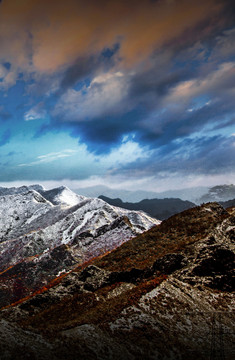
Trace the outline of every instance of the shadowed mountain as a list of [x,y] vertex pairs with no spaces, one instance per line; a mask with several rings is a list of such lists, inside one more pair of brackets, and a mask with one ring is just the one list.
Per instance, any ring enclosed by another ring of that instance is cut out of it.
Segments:
[[106,186],[99,185],[97,186],[76,189],[74,190],[77,194],[89,197],[97,197],[101,195],[105,196],[109,198],[119,198],[123,200],[121,201],[134,203],[139,202],[144,199],[156,199],[175,198],[179,198],[183,200],[187,200],[195,203],[199,198],[208,192],[209,188],[201,186],[202,187],[196,187],[181,189],[170,190],[166,191],[158,192],[143,190],[125,190],[114,188],[110,188]]
[[231,207],[235,207],[235,199],[231,199],[233,200],[223,201],[219,202],[225,209]]
[[195,204],[189,201],[184,201],[180,199],[176,198],[154,199],[145,199],[137,203],[123,202],[120,198],[112,199],[111,199],[102,195],[98,197],[111,205],[131,210],[141,210],[158,219],[163,220],[168,218],[173,215],[196,206]]

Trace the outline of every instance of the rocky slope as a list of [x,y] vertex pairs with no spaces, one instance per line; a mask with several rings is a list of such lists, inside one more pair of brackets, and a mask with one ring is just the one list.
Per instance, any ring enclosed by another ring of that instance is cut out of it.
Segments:
[[75,265],[83,263],[103,253],[111,250],[138,234],[161,222],[141,212],[129,211],[111,206],[100,199],[87,198],[77,195],[65,187],[54,189],[47,191],[38,185],[34,186],[8,189],[0,188],[0,307],[14,302],[46,285],[57,276],[72,269]]
[[75,269],[48,290],[1,312],[0,333],[0,343],[1,359],[7,360],[12,358],[25,359],[25,353],[36,359],[98,359],[102,360],[137,359],[233,359],[235,353],[234,342],[234,275],[235,209],[224,210],[219,204],[211,203],[182,212],[174,216],[148,231],[125,243],[113,251],[83,267]]

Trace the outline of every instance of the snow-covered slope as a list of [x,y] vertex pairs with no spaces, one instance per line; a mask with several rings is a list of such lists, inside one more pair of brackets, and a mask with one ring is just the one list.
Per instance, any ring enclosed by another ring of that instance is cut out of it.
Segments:
[[60,187],[49,190],[39,189],[40,194],[42,195],[53,204],[56,205],[64,205],[71,206],[75,205],[85,199],[85,197],[80,195],[78,195],[65,186]]
[[20,187],[18,193],[16,188],[5,190],[1,187],[0,206],[0,272],[5,271],[5,276],[9,267],[13,278],[15,271],[28,281],[32,290],[41,283],[45,283],[56,276],[62,271],[66,271],[76,264],[81,264],[90,259],[113,249],[134,236],[161,222],[140,211],[130,211],[112,206],[97,198],[87,198],[76,194],[67,188],[63,187],[47,191],[38,185],[33,187]]
[[31,222],[32,222],[42,215],[47,213],[53,206],[52,204],[43,197],[37,192],[33,190],[28,190],[30,191],[15,193],[10,195],[0,196],[0,242],[8,240],[18,236],[26,232]]

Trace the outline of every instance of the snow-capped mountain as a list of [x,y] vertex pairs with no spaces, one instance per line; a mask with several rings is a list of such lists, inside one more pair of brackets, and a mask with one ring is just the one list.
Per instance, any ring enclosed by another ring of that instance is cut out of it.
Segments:
[[66,187],[62,187],[46,191],[39,185],[34,186],[8,189],[0,188],[0,272],[4,272],[4,287],[9,280],[9,290],[15,284],[13,280],[15,272],[21,275],[26,294],[31,292],[63,272],[67,271],[72,268],[74,264],[81,264],[95,257],[113,249],[136,235],[161,222],[140,211],[130,211],[112,206],[97,198],[87,198],[74,193]]

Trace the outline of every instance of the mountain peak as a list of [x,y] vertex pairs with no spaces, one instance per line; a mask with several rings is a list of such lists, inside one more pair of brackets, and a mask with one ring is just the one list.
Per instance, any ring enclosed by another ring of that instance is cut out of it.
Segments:
[[48,190],[39,190],[40,194],[42,195],[49,201],[54,205],[58,205],[73,206],[86,199],[86,197],[79,195],[78,195],[65,186],[62,186]]
[[[44,190],[39,186],[32,188],[16,189],[10,194],[0,196],[0,269],[4,274],[2,279],[0,275],[0,304],[4,306],[6,301],[14,302],[24,295],[30,294],[43,284],[45,284],[59,274],[70,270],[76,265],[82,264],[89,260],[115,248],[129,239],[159,223],[159,221],[141,212],[116,208],[97,198],[87,198],[76,194],[66,187],[62,186],[51,190]],[[13,292],[10,296],[8,292],[18,286],[19,281],[22,285],[20,292]],[[9,289],[4,292],[9,279]]]

